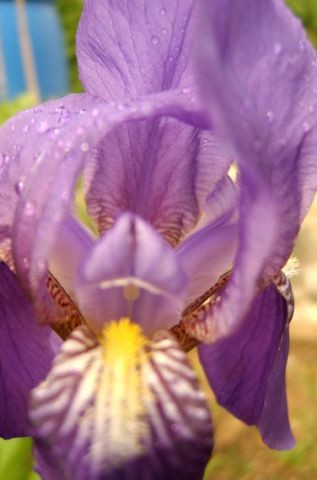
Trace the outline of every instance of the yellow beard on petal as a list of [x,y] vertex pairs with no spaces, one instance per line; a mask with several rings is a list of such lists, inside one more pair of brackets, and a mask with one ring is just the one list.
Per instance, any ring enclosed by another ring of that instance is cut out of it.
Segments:
[[120,465],[122,458],[132,458],[142,454],[149,434],[149,429],[146,419],[145,404],[144,399],[149,393],[143,381],[142,374],[143,367],[148,358],[144,347],[149,343],[138,324],[133,323],[126,317],[117,322],[111,322],[105,326],[98,340],[101,346],[102,366],[97,389],[96,408],[96,438],[103,441],[95,443],[93,455],[100,458],[104,457],[104,449],[108,450],[107,458],[113,458],[114,462]]

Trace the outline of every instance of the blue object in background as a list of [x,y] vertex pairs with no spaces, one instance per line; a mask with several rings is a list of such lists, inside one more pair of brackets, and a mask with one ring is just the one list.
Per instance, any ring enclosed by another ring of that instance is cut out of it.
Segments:
[[16,96],[27,90],[23,68],[19,40],[19,36],[17,28],[17,24],[16,9],[12,0],[0,0],[0,46],[2,53],[0,53],[2,60],[0,65],[1,73],[0,72],[2,97],[6,97],[11,98]]
[[[67,68],[62,34],[58,17],[53,0],[0,0],[0,98],[13,98],[18,95],[26,92],[33,93],[40,99],[45,99],[62,95],[68,91]],[[34,78],[33,87],[31,92],[29,79],[30,71]],[[25,49],[28,44],[31,55],[25,55]],[[21,32],[21,22],[24,29]],[[25,42],[24,46],[21,41]]]

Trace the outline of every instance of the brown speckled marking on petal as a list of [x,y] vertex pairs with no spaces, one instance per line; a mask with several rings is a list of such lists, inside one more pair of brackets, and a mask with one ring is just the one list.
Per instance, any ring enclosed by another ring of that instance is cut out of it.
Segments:
[[73,302],[56,278],[50,273],[47,279],[47,287],[50,294],[56,305],[62,314],[56,323],[52,325],[53,329],[58,333],[61,338],[65,340],[77,326],[85,324],[85,321],[77,307]]
[[207,338],[211,340],[214,336],[214,322],[206,321],[206,313],[210,311],[215,304],[220,301],[220,293],[227,283],[231,275],[231,271],[228,271],[220,277],[216,283],[202,295],[193,302],[183,311],[182,318],[180,322],[184,331],[189,338],[196,338],[197,342]]
[[285,300],[287,304],[288,319],[287,322],[288,323],[290,322],[293,316],[294,310],[294,297],[291,282],[289,278],[287,277],[283,271],[281,271],[273,280],[273,282],[281,295]]

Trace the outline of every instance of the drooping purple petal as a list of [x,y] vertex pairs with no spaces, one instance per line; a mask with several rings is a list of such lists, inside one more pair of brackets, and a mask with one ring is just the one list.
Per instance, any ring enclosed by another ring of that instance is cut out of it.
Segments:
[[[316,113],[317,107],[317,65],[316,54],[309,42],[303,29],[281,0],[244,0],[237,2],[230,0],[202,1],[204,6],[205,34],[201,47],[200,77],[204,99],[209,103],[210,114],[215,127],[228,143],[235,148],[241,172],[241,233],[236,267],[222,304],[215,313],[221,320],[225,319],[227,326],[222,330],[228,332],[245,312],[252,297],[257,279],[262,275],[267,279],[277,274],[292,251],[301,220],[310,204],[317,187],[317,171],[314,153],[317,145]],[[240,306],[241,316],[236,311],[236,304]]]
[[54,137],[50,133],[39,135],[34,142],[27,143],[21,153],[21,161],[34,155],[34,150],[40,154],[40,159],[35,164],[26,182],[15,213],[13,237],[13,247],[16,266],[18,275],[30,292],[36,302],[45,305],[44,298],[47,294],[44,282],[46,275],[46,263],[58,227],[63,218],[69,211],[77,178],[85,161],[95,147],[113,127],[122,122],[133,119],[136,121],[143,118],[160,115],[170,115],[191,121],[201,121],[202,119],[196,107],[191,104],[187,96],[179,92],[167,92],[127,105],[125,110],[120,109],[117,105],[111,106],[101,102],[98,107],[94,106],[83,113],[75,120],[70,123]]
[[129,317],[135,322],[141,324],[148,337],[160,329],[167,329],[178,322],[185,304],[187,278],[173,250],[150,225],[140,218],[130,213],[124,213],[117,221],[114,226],[99,239],[86,254],[79,268],[75,292],[81,312],[99,332],[105,323],[111,320],[118,320],[123,317]]
[[212,432],[210,416],[204,395],[199,391],[197,379],[189,366],[185,355],[174,340],[166,334],[153,342],[144,344],[137,327],[130,324],[128,331],[130,342],[124,349],[118,349],[117,341],[121,339],[121,328],[127,329],[127,322],[119,324],[112,324],[99,345],[94,336],[84,327],[77,329],[65,343],[45,382],[33,391],[30,414],[33,427],[36,446],[41,460],[40,470],[44,480],[53,479],[58,467],[66,478],[79,480],[90,479],[119,480],[129,479],[148,480],[154,478],[158,480],[182,478],[190,480],[202,478],[204,468],[212,451]]
[[4,263],[0,261],[0,401],[1,405],[0,414],[0,435],[5,438],[29,435],[27,412],[29,394],[32,388],[45,378],[51,366],[52,359],[60,348],[61,340],[48,326],[38,326],[34,318],[31,307],[21,290],[14,275]]
[[216,395],[218,402],[237,417],[251,425],[257,425],[265,443],[272,448],[279,449],[288,449],[294,446],[294,439],[291,433],[289,424],[285,388],[285,372],[288,353],[289,336],[288,325],[289,316],[286,302],[274,285],[270,285],[256,297],[248,314],[237,331],[229,337],[221,340],[213,345],[200,344],[199,351],[200,358],[209,382]]
[[170,1],[130,0],[121,2],[89,0],[84,2],[84,8],[77,34],[77,53],[80,76],[86,91],[108,101],[134,98],[178,87],[185,82],[191,81],[191,55],[196,37],[197,21],[197,10],[194,0]]

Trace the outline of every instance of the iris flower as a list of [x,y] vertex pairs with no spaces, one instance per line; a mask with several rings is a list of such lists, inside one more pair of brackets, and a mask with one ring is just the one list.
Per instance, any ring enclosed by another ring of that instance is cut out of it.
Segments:
[[[301,221],[307,211],[316,188],[315,138],[316,80],[316,56],[303,31],[281,0],[121,1],[86,0],[77,35],[77,53],[80,76],[86,93],[54,100],[18,115],[0,129],[1,197],[0,222],[0,304],[1,308],[0,337],[0,434],[5,437],[33,435],[37,467],[43,479],[201,479],[213,445],[212,425],[208,405],[184,353],[198,344],[200,360],[219,403],[248,424],[257,425],[264,441],[272,448],[289,448],[295,443],[289,427],[285,389],[285,373],[293,299],[289,280],[282,269],[291,253]],[[100,233],[96,237],[75,217],[74,198],[79,176],[83,179],[86,206]],[[240,172],[235,185],[226,172],[234,159]]]

